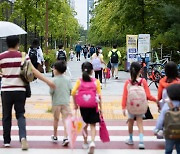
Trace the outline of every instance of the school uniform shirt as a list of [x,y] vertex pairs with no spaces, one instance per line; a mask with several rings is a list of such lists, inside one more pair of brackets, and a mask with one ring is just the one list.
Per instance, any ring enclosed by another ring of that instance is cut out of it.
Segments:
[[[128,88],[128,84],[130,84],[130,82],[128,79],[125,83],[123,92],[122,103],[122,109],[126,109],[126,105],[128,93],[128,89],[126,88]],[[156,102],[156,98],[151,95],[148,85],[145,79],[143,79],[142,82],[142,84],[144,88],[147,98],[147,100],[153,101]]]
[[[74,96],[75,96],[78,91],[79,88],[81,83],[80,79],[78,79],[75,84],[72,90],[71,95]],[[101,95],[101,86],[100,81],[96,79],[95,84],[96,82],[96,86],[97,94]]]
[[54,84],[56,85],[56,89],[55,90],[51,89],[50,88],[50,93],[52,97],[52,104],[53,106],[60,105],[68,105],[70,102],[70,98],[71,94],[72,86],[70,78],[64,75],[57,75],[59,76],[55,76],[53,79]]
[[[0,67],[2,71],[2,78],[1,91],[25,91],[24,83],[20,77],[20,72],[22,59],[22,55],[20,51],[6,51],[0,54]],[[27,55],[25,60],[30,61],[29,57]]]

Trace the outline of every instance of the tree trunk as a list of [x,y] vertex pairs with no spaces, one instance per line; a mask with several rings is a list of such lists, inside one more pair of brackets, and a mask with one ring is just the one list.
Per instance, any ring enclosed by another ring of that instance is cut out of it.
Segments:
[[46,20],[45,25],[45,51],[48,55],[48,0],[46,0],[46,14],[45,19],[46,17],[45,22]]
[[[28,31],[27,22],[27,15],[25,13],[25,18],[24,22],[25,26],[25,31],[27,32]],[[27,33],[25,36],[24,49],[24,51],[27,52]]]

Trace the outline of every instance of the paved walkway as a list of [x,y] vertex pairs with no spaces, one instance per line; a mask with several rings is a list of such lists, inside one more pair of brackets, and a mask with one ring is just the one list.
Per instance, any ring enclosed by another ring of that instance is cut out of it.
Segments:
[[[103,109],[105,119],[109,119],[113,120],[118,119],[126,119],[126,117],[123,117],[121,107],[121,101],[123,90],[124,83],[129,77],[129,73],[125,72],[119,72],[119,80],[112,79],[108,80],[106,86],[103,82],[102,88],[103,87],[102,91]],[[51,98],[49,95],[49,88],[46,84],[39,80],[38,80],[31,83],[32,97],[28,99],[27,98],[26,107],[26,117],[32,119],[52,119],[51,110]],[[71,78],[73,85],[74,85],[77,79],[81,77],[81,65],[83,61],[78,62],[76,61],[70,61],[68,64],[69,69],[71,73]],[[158,115],[156,104],[150,101],[149,105],[153,114],[154,118],[156,119]],[[156,96],[157,94],[157,90],[156,88],[153,84],[150,88],[153,95]],[[45,77],[51,78],[51,73],[47,73]],[[71,108],[72,106],[72,98],[71,100]],[[66,74],[69,75],[69,73]],[[1,104],[0,107],[1,109]],[[0,117],[1,119],[1,114]]]

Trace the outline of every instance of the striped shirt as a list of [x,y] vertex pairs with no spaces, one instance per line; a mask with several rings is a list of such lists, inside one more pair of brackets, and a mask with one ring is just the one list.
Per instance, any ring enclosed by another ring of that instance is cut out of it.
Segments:
[[[24,83],[23,82],[20,77],[20,73],[22,57],[21,52],[17,51],[6,51],[0,54],[0,67],[2,71],[2,78],[1,91],[25,91]],[[27,58],[26,56],[26,60],[29,60],[28,56]]]

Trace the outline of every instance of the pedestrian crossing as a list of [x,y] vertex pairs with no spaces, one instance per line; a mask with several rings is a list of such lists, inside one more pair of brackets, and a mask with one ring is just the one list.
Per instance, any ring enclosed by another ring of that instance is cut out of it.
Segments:
[[[60,122],[58,130],[59,135],[58,137],[59,143],[55,144],[51,142],[51,136],[53,133],[53,121],[49,120],[27,120],[27,139],[30,146],[30,148],[41,149],[63,149],[65,148],[61,146],[61,142],[63,139],[63,127],[61,122]],[[139,141],[138,130],[137,126],[134,127],[134,135],[133,139],[135,144],[130,146],[125,144],[125,140],[128,139],[128,128],[125,120],[120,121],[122,120],[117,121],[109,120],[111,121],[106,121],[107,128],[109,132],[111,142],[107,143],[103,143],[100,141],[99,134],[99,128],[98,124],[97,126],[96,149],[137,149]],[[144,121],[144,143],[146,147],[146,150],[163,150],[164,148],[164,140],[155,139],[157,138],[153,135],[152,129],[153,130],[155,125],[155,121],[153,120],[147,120],[149,121]],[[20,148],[19,138],[18,133],[18,128],[15,120],[13,120],[11,135],[11,147],[14,148]],[[83,138],[81,134],[80,133],[75,144],[75,149],[82,149],[81,144],[82,146]],[[2,123],[0,126],[0,144],[2,145],[3,144],[3,140]],[[90,141],[90,136],[89,139]]]

